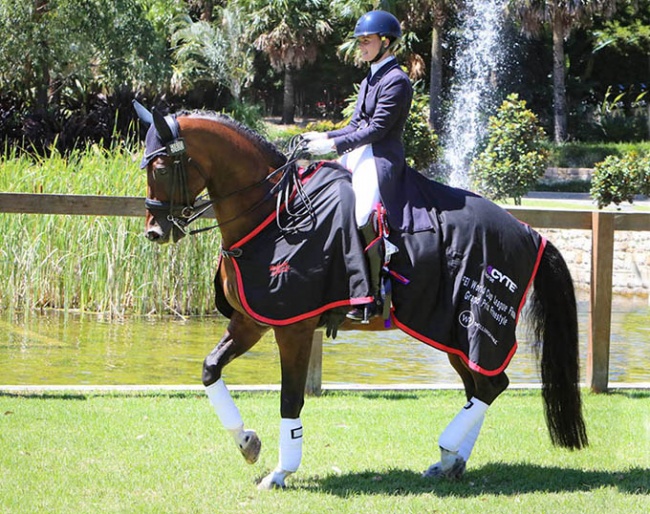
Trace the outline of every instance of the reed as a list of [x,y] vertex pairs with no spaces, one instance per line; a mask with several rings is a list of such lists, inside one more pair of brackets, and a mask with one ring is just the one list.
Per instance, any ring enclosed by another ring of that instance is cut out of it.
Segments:
[[[212,278],[216,267],[220,238],[218,231],[211,231],[182,241],[178,244],[161,247],[150,243],[143,237],[143,218],[9,214],[0,214],[0,273],[4,280],[0,281],[0,309],[26,312],[47,308],[101,312],[111,317],[121,317],[127,314],[202,314],[214,311]],[[0,162],[0,190],[10,192],[24,192],[121,196],[143,196],[146,190],[146,177],[139,167],[140,147],[119,144],[108,150],[94,144],[65,156],[53,151],[48,158],[13,154]]]

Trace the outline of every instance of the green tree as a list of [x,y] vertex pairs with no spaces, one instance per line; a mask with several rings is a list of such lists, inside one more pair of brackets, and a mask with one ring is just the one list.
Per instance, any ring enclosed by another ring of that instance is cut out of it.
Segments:
[[294,71],[300,69],[308,62],[316,60],[318,47],[332,31],[328,21],[329,13],[326,0],[234,0],[247,14],[247,21],[256,48],[264,53],[269,59],[271,66],[276,70],[284,73],[284,89],[282,123],[289,124],[294,122],[295,103],[294,92]]
[[603,161],[595,165],[590,193],[597,202],[599,210],[613,202],[617,205],[624,201],[632,203],[635,195],[650,195],[650,154],[643,154],[633,151],[620,156],[610,155]]
[[544,146],[545,135],[534,113],[526,108],[526,102],[519,99],[517,94],[511,94],[505,100],[495,116],[490,117],[487,132],[487,145],[472,163],[470,173],[475,188],[486,196],[495,200],[512,197],[517,205],[521,205],[521,199],[544,173],[549,153]]
[[444,72],[443,50],[446,40],[445,26],[450,18],[454,16],[464,4],[465,0],[413,0],[400,3],[406,23],[416,31],[429,26],[431,41],[430,49],[431,53],[429,68],[429,122],[434,129],[439,132],[442,130],[442,100],[443,96],[442,92]]
[[125,87],[138,90],[164,83],[171,70],[167,57],[164,38],[159,37],[138,0],[84,0],[81,6],[79,0],[36,0],[21,2],[10,0],[0,0],[0,32],[3,36],[0,40],[0,87],[15,92],[27,106],[43,111],[67,95],[86,95],[90,92],[109,92]]
[[510,0],[510,12],[521,22],[522,30],[532,36],[539,34],[543,27],[548,26],[552,32],[553,42],[553,86],[554,138],[556,143],[563,143],[567,138],[566,66],[564,44],[572,29],[590,24],[596,13],[607,15],[612,13],[617,0]]

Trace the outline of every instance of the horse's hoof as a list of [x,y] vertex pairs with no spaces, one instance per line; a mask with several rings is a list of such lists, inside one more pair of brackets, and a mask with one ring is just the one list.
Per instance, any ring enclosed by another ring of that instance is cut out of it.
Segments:
[[286,489],[285,478],[285,473],[273,471],[261,480],[257,486],[257,490],[263,490],[267,491],[277,489]]
[[247,463],[254,464],[258,460],[261,449],[261,441],[254,430],[245,430],[238,445],[241,452]]
[[450,466],[444,469],[441,462],[431,465],[422,475],[423,478],[441,478],[443,477],[449,480],[458,480],[463,477],[466,469],[466,461],[461,457],[456,455],[456,458],[452,461]]
[[444,470],[444,475],[447,479],[452,480],[460,480],[464,475],[466,468],[466,463],[464,459],[459,456],[453,464],[451,468],[445,471]]
[[440,462],[437,463],[432,465],[426,470],[426,471],[422,473],[422,477],[425,478],[438,478],[442,476],[443,476],[442,466]]

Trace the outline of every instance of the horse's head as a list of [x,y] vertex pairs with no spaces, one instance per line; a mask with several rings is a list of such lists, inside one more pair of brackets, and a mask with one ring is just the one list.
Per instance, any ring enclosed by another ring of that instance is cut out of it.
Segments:
[[146,210],[145,235],[151,241],[159,243],[176,242],[186,235],[186,226],[197,216],[196,210],[206,206],[195,207],[195,200],[206,186],[205,180],[201,173],[188,173],[189,159],[184,141],[180,136],[178,123],[174,116],[164,116],[157,111],[150,112],[134,100],[134,105],[141,121],[150,125],[146,136],[145,153],[140,166],[147,169],[147,197],[145,201]]

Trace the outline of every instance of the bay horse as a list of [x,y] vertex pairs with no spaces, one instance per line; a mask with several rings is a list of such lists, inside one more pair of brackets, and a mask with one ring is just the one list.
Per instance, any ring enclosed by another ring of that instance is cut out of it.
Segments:
[[[254,430],[247,429],[222,377],[223,367],[252,348],[271,327],[279,349],[281,376],[279,461],[277,467],[260,481],[259,489],[283,488],[287,477],[298,470],[302,456],[303,429],[301,419],[313,333],[324,322],[333,337],[349,305],[368,302],[368,283],[362,244],[353,222],[353,195],[348,172],[334,163],[314,163],[306,169],[295,166],[296,151],[290,159],[257,133],[226,116],[208,112],[180,112],[166,117],[134,101],[139,118],[149,126],[142,166],[147,172],[145,236],[154,243],[175,242],[192,232],[187,226],[205,211],[213,207],[223,243],[215,282],[218,308],[230,318],[226,332],[203,362],[202,380],[209,399],[225,429],[230,432],[247,463],[256,463],[262,444]],[[418,234],[400,233],[377,221],[385,243],[397,250],[385,267],[385,289],[392,289],[392,321],[398,328],[444,352],[463,383],[467,402],[439,437],[440,459],[422,474],[426,477],[462,478],[488,408],[510,383],[505,370],[516,348],[514,329],[531,285],[532,292],[527,311],[533,329],[540,368],[546,421],[552,443],[572,450],[588,445],[580,398],[576,301],[572,280],[563,257],[552,244],[493,203],[474,194],[431,181],[414,171],[420,189],[432,188],[432,219],[436,229]],[[363,329],[384,330],[387,324],[379,318]],[[311,187],[319,178],[325,185]],[[351,232],[340,228],[352,225]]]

